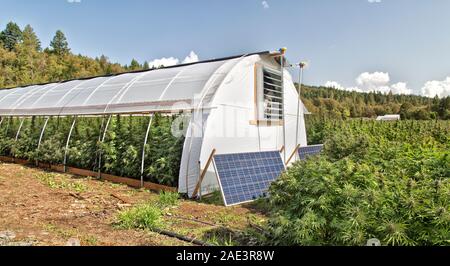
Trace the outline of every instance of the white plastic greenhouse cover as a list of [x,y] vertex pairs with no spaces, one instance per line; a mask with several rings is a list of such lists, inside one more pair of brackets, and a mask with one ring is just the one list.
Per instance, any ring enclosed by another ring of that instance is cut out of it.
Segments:
[[164,111],[171,111],[174,104],[181,102],[192,105],[196,98],[208,92],[209,88],[217,86],[217,82],[224,78],[241,57],[249,56],[250,55],[238,56],[152,70],[76,80],[10,89],[0,90],[0,116],[38,116],[93,115],[129,113],[142,113]]

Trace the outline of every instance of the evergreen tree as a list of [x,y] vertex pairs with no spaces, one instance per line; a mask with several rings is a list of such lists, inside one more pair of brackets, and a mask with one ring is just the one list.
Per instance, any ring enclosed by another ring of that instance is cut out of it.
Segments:
[[41,48],[41,43],[34,30],[30,25],[28,25],[24,28],[23,35],[23,43],[26,47],[31,48],[37,51],[39,51],[43,48]]
[[55,35],[51,43],[50,44],[51,49],[52,47],[52,52],[60,56],[63,55],[67,54],[71,51],[70,50],[67,39],[62,31],[58,30]]
[[150,69],[150,67],[148,61],[145,61],[143,65],[143,69],[146,70]]
[[141,69],[141,66],[137,60],[133,59],[131,62],[130,67],[129,65],[129,69],[133,71]]
[[22,41],[23,36],[22,32],[20,28],[17,24],[13,22],[9,22],[6,27],[5,30],[0,33],[0,40],[5,48],[10,51],[14,49],[16,45]]

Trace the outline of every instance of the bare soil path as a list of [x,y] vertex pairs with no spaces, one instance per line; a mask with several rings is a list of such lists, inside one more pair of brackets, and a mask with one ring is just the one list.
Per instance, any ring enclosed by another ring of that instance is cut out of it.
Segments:
[[[129,208],[137,204],[149,202],[158,198],[158,194],[143,190],[137,190],[123,185],[119,185],[87,178],[81,178],[70,175],[46,172],[38,169],[11,164],[0,163],[0,245],[25,245],[48,246],[79,245],[106,246],[117,246],[190,245],[188,243],[152,232],[143,230],[123,230],[114,226],[117,213],[124,209]],[[164,222],[169,230],[195,238],[204,239],[217,229],[216,225],[224,225],[228,227],[242,229],[248,226],[248,220],[261,221],[265,218],[262,215],[244,207],[224,208],[226,207],[183,200],[177,206],[165,213]],[[192,220],[199,220],[205,223],[201,223]]]

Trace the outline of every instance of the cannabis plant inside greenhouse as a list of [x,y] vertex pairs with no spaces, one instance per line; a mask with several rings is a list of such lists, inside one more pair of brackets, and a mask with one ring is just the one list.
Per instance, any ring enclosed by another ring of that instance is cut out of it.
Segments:
[[[108,127],[106,129],[106,119],[101,117],[85,117],[81,118],[69,117],[54,117],[47,119],[38,117],[26,118],[7,118],[0,130],[0,156],[10,156],[20,159],[58,165],[64,164],[65,158],[67,166],[91,170],[113,175],[141,179],[142,153],[145,157],[143,176],[144,180],[168,186],[176,187],[181,158],[181,154],[184,141],[183,137],[174,137],[170,130],[174,116],[164,116],[157,114],[152,117],[144,116],[110,116]],[[149,118],[153,120],[147,143],[143,145],[149,122]],[[46,123],[46,130],[42,130]],[[70,140],[68,137],[71,132]]]

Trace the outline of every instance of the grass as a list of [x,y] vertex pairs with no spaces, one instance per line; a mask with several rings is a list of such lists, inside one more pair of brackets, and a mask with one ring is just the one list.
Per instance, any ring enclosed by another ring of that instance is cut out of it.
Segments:
[[220,191],[216,191],[204,197],[199,201],[201,203],[214,205],[219,206],[224,206],[224,204],[221,192]]
[[161,192],[159,195],[158,201],[158,205],[162,208],[166,208],[175,206],[179,204],[179,194],[174,192]]
[[162,213],[161,209],[157,206],[152,205],[148,204],[143,204],[123,211],[119,213],[117,219],[118,219],[117,226],[123,229],[147,229],[154,230],[163,226],[162,217]]
[[52,173],[41,173],[43,174],[38,174],[36,177],[38,178],[40,182],[49,187],[52,189],[65,189],[79,193],[84,192],[88,190],[87,186],[80,182],[81,181],[74,182],[70,182],[66,180],[60,175]]
[[82,235],[77,229],[69,228],[71,229],[66,229],[59,227],[53,223],[43,224],[43,229],[48,232],[53,233],[64,239],[74,238],[78,238],[83,245],[91,246],[95,246],[98,244],[98,240],[95,236],[89,235]]
[[255,200],[256,201],[250,203],[247,205],[249,208],[264,214],[268,214],[270,212],[270,208],[269,203],[267,198],[262,198]]
[[215,246],[236,246],[240,245],[236,238],[237,238],[236,233],[227,229],[223,228],[216,228],[218,229],[213,229],[208,231],[203,235],[203,239]]
[[156,203],[154,202],[145,203],[123,211],[118,214],[117,221],[118,219],[117,225],[119,228],[126,229],[148,229],[153,230],[162,228],[164,226],[163,219],[163,214],[165,209],[179,205],[179,197],[178,193],[168,192],[161,192]]
[[226,225],[228,224],[237,222],[246,217],[237,216],[233,213],[226,210],[225,210],[217,213],[217,216],[216,216],[220,224]]

